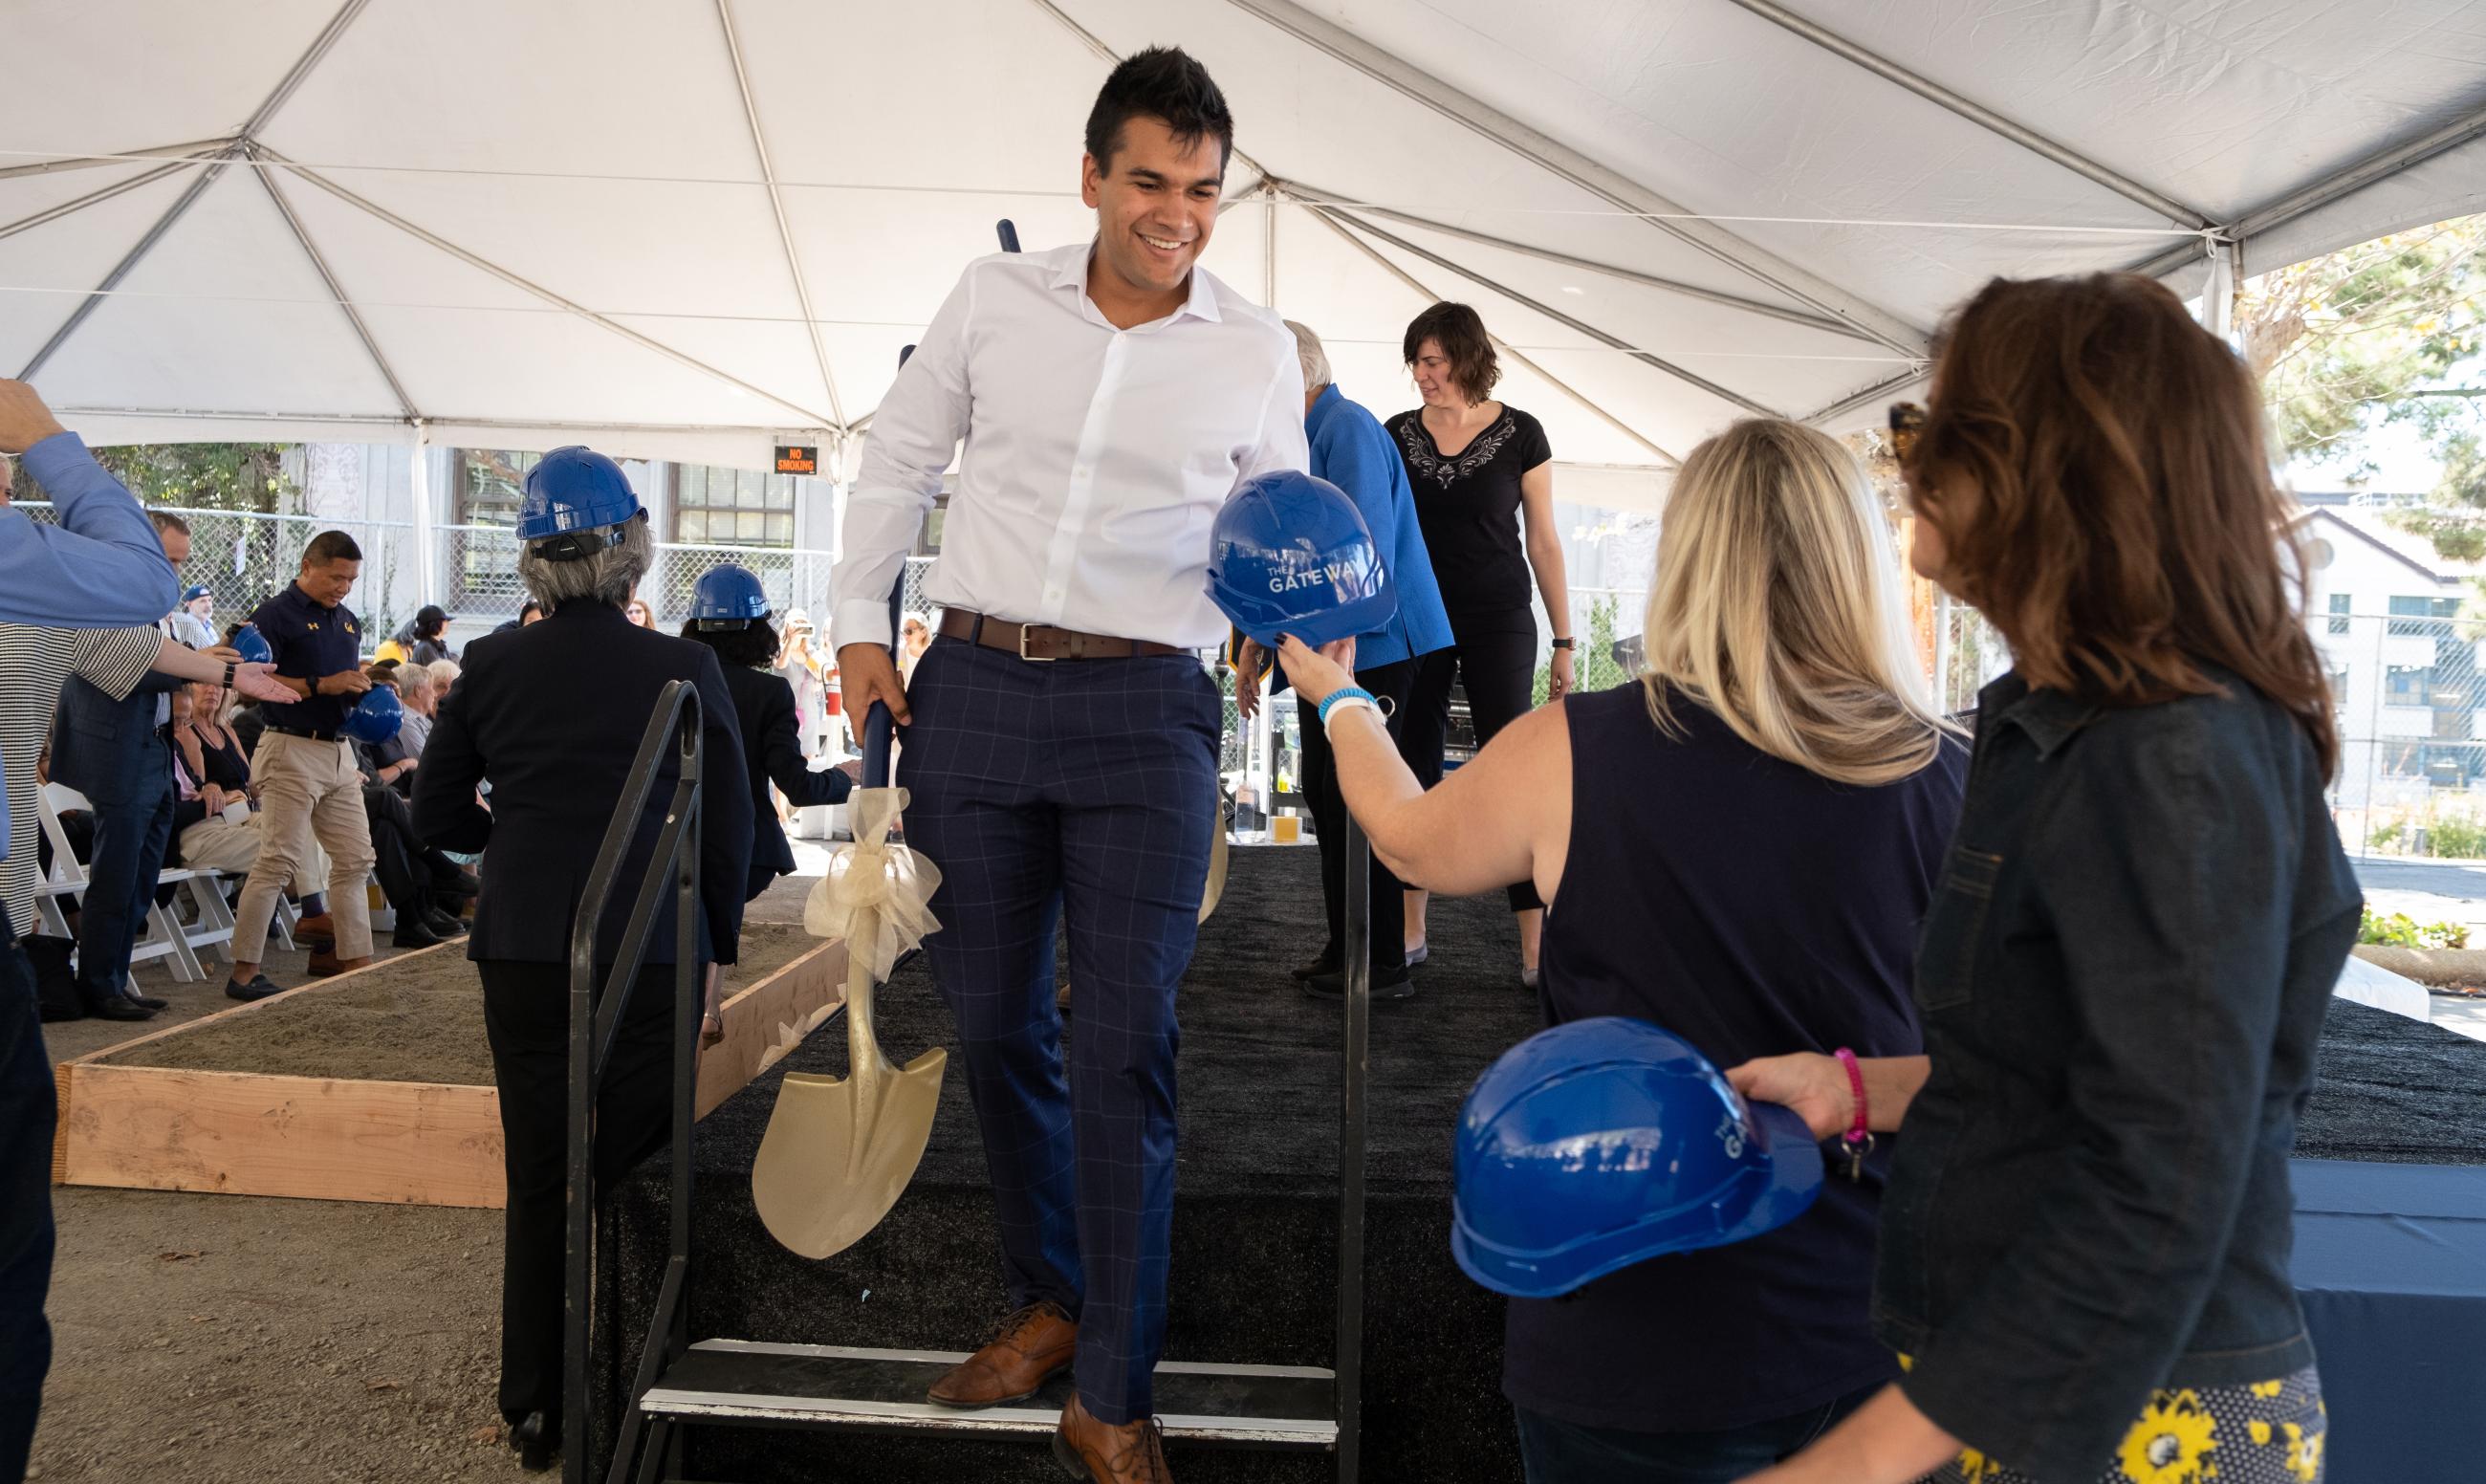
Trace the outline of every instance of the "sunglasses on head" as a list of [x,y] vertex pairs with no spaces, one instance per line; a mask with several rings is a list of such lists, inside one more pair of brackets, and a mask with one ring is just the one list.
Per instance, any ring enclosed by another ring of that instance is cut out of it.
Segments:
[[1922,405],[1909,400],[1892,403],[1888,411],[1888,426],[1895,457],[1903,464],[1911,460],[1927,420],[1927,413]]

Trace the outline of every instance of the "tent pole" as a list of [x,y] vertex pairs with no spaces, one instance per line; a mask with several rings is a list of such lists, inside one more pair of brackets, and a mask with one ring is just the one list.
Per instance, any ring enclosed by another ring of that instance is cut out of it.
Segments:
[[1921,363],[1907,371],[1872,385],[1800,420],[1809,426],[1821,427],[1844,418],[1849,414],[1920,384],[1931,376],[1931,364]]
[[32,380],[41,369],[182,216],[233,160],[230,153],[206,164],[180,196],[119,262],[24,366],[16,380]]
[[[1663,460],[1671,469],[1679,465],[1680,459],[1644,435],[1604,407],[1556,376],[1505,341],[1488,333],[1488,338],[1499,352]],[[1391,275],[1427,301],[1438,301],[1442,296],[1407,272],[1321,209],[1314,206],[1310,214]]]
[[[1848,323],[1868,338],[1907,354],[1921,354],[1930,339],[1923,329],[1769,252],[1715,223],[1698,219],[1671,220],[1662,217],[1696,217],[1679,205],[1407,63],[1289,0],[1229,0],[1229,4],[1461,125],[1582,190],[1627,212],[1645,214],[1647,224],[1809,308]],[[1060,16],[1050,0],[1035,0]]]
[[112,154],[68,156],[15,166],[0,167],[0,180],[122,164],[159,160],[174,166],[227,151],[237,141],[233,135],[216,138]]
[[1891,62],[1771,0],[1730,0],[1734,4],[1855,65],[2148,209],[2196,232],[2215,225],[2204,214],[2055,141]]
[[[351,302],[270,172],[262,168],[254,172],[329,291],[352,326],[369,357],[391,390],[404,415],[415,418],[415,408],[401,382],[381,351],[357,307]],[[245,153],[256,159],[256,146],[244,146]]]
[[437,602],[438,565],[428,457],[428,432],[426,421],[419,417],[412,420],[413,439],[409,468],[412,530],[417,574],[417,593],[420,606]]
[[[2242,241],[2266,234],[2368,186],[2389,179],[2450,151],[2486,136],[2486,108],[2479,108],[2421,137],[2376,153],[2331,176],[2265,203],[2225,229],[2225,234]],[[2156,278],[2193,261],[2200,249],[2187,242],[2132,264],[2127,270]]]
[[1596,341],[1694,388],[1758,417],[1777,418],[1784,414],[1633,345],[1627,341],[1510,288],[1491,278],[1347,213],[1327,207],[1312,207],[1317,214],[1342,220],[1373,237],[1456,274],[1517,304]]
[[185,168],[196,160],[183,160],[165,164],[9,223],[0,226],[0,238],[5,238],[61,218],[155,181]]
[[802,427],[824,429],[838,426],[840,421],[800,406],[559,294],[419,226],[262,145],[257,152],[328,193],[429,246],[657,354],[794,413]]
[[834,426],[842,426],[844,416],[795,242],[760,120],[728,0],[716,0],[717,13],[758,160],[786,259],[787,269],[823,384]]
[[1278,300],[1277,278],[1278,269],[1277,243],[1279,213],[1277,209],[1280,198],[1277,188],[1264,179],[1261,187],[1261,194],[1264,205],[1264,305],[1275,312]]
[[1838,336],[1870,340],[1846,322],[1662,277],[1619,265],[1585,259],[1541,246],[1516,241],[1396,209],[1358,202],[1298,180],[1292,183],[1302,199],[1291,204],[1334,206],[1471,241],[1476,243],[1745,312],[1764,316]]

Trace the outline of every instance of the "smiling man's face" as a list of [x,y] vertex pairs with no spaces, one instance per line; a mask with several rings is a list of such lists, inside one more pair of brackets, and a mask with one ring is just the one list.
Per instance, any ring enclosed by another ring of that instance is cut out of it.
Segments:
[[1115,281],[1099,287],[1132,296],[1173,296],[1186,291],[1188,276],[1215,228],[1225,164],[1223,144],[1212,134],[1204,134],[1184,147],[1161,119],[1136,115],[1123,123],[1108,161],[1083,155],[1083,198],[1098,214],[1097,267]]

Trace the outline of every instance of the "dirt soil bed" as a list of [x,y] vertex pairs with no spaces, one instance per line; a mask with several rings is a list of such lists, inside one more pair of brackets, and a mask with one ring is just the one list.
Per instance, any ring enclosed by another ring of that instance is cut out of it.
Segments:
[[[487,1086],[494,1081],[476,970],[458,948],[453,947],[388,962],[334,989],[292,995],[261,1009],[154,1041],[109,1059],[115,1064],[393,1082]],[[763,979],[821,943],[797,925],[746,923],[738,964],[724,986],[728,997]]]

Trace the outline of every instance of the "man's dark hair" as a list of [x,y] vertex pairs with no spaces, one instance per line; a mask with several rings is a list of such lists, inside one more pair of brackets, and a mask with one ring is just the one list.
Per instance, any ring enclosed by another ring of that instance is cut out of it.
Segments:
[[361,562],[364,554],[349,534],[343,531],[331,530],[315,536],[306,549],[303,560],[306,565],[324,566],[340,560]]
[[1232,150],[1233,121],[1224,96],[1202,65],[1178,48],[1151,47],[1129,56],[1115,68],[1100,91],[1086,124],[1085,149],[1103,172],[1109,172],[1112,153],[1119,145],[1123,124],[1133,117],[1153,118],[1168,126],[1177,144],[1188,150],[1202,138],[1213,135],[1221,145],[1221,172]]
[[542,613],[542,604],[535,598],[530,597],[523,602],[517,616],[521,621],[529,612]]
[[191,534],[190,527],[183,518],[167,510],[150,509],[148,513],[152,526],[159,536],[168,531],[176,531],[186,536]]
[[1405,364],[1413,366],[1425,340],[1435,341],[1450,365],[1451,378],[1475,403],[1487,399],[1500,378],[1498,356],[1478,312],[1466,304],[1445,301],[1431,305],[1413,319],[1406,330],[1402,346]]
[[708,646],[715,650],[722,665],[764,669],[773,668],[780,647],[780,639],[773,627],[764,619],[756,619],[739,628],[702,628],[698,619],[685,621],[680,631],[680,636]]
[[419,609],[413,623],[413,632],[420,638],[436,638],[448,624],[448,616],[443,608],[436,605],[426,605]]

